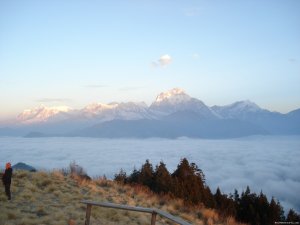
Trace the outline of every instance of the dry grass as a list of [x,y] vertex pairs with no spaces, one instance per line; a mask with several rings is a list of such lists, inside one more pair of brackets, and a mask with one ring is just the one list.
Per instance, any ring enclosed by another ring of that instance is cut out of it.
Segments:
[[[115,182],[101,178],[91,181],[83,180],[75,176],[64,176],[60,171],[48,172],[38,172],[34,173],[22,171],[16,171],[13,176],[11,189],[12,193],[12,200],[7,202],[2,183],[0,186],[0,225],[38,225],[36,224],[75,225],[84,224],[85,212],[85,205],[79,202],[84,199],[105,202],[110,202],[129,205],[155,208],[159,208],[174,215],[179,216],[193,224],[205,225],[230,224],[234,225],[238,224],[231,218],[222,219],[214,210],[206,209],[199,207],[192,209],[187,209],[181,200],[172,198],[169,196],[159,196],[153,193],[146,188],[141,186],[132,187],[127,185],[122,185]],[[118,224],[123,225],[136,224],[143,225],[150,224],[150,215],[142,213],[124,211],[97,207],[92,207],[91,225],[105,225]],[[158,217],[157,225],[173,223]]]

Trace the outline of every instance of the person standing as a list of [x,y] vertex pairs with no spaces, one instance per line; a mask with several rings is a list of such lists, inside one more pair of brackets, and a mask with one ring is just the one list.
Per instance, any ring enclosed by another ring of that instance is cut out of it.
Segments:
[[2,177],[2,180],[5,187],[5,192],[8,198],[8,200],[11,200],[11,194],[10,190],[11,182],[12,172],[11,163],[7,162],[9,163],[6,163],[6,168],[4,173]]

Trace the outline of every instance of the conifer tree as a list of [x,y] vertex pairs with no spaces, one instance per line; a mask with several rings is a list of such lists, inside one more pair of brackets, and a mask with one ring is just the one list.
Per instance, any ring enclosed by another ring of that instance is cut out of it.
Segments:
[[201,202],[204,203],[205,196],[204,195],[204,183],[203,181],[204,179],[202,171],[194,164],[190,165],[187,159],[183,158],[177,168],[172,175],[173,178],[175,178],[175,183],[176,187],[175,192],[174,194],[178,197],[182,198],[187,202],[191,203],[196,204]]
[[300,222],[300,215],[296,213],[293,209],[290,209],[287,216],[286,221],[287,222],[295,222],[293,223],[297,222]]
[[139,175],[138,178],[138,183],[142,184],[143,185],[148,186],[152,191],[154,187],[154,173],[152,164],[150,163],[148,159],[147,159],[145,163],[146,164],[143,164]]
[[234,192],[233,198],[234,200],[236,209],[239,207],[240,203],[240,197],[237,189],[235,189]]
[[254,193],[251,194],[251,192],[249,187],[248,185],[245,192],[242,192],[239,204],[239,206],[237,209],[237,214],[238,220],[255,225],[257,224],[257,217],[255,209],[255,204],[256,194]]
[[205,203],[206,207],[211,208],[216,208],[216,204],[214,198],[214,197],[209,187],[210,186],[205,186],[204,189],[204,195],[205,197],[204,202],[205,200],[204,205]]
[[216,207],[219,209],[223,208],[222,207],[222,195],[220,190],[219,187],[218,187],[214,196],[216,204]]
[[269,203],[267,199],[266,195],[264,195],[262,191],[261,191],[259,196],[257,197],[256,206],[256,210],[259,217],[258,225],[259,224],[267,224],[268,222],[268,215]]
[[129,177],[128,178],[128,182],[132,184],[137,184],[139,180],[140,171],[139,171],[134,167],[133,171]]
[[218,187],[214,196],[214,198],[216,203],[216,207],[219,211],[221,215],[226,216],[236,216],[236,209],[234,201],[233,196],[229,197],[226,195],[221,193],[220,188]]
[[169,172],[166,167],[166,165],[162,162],[160,162],[160,163],[156,168],[154,175],[154,191],[158,193],[168,193],[172,191],[172,186],[173,186],[172,182],[172,178]]
[[122,168],[118,174],[115,174],[114,180],[121,183],[125,183],[123,184],[127,183],[127,178],[126,173]]
[[269,224],[274,224],[276,222],[285,221],[284,214],[284,212],[282,206],[281,206],[279,201],[276,202],[273,196],[270,203],[269,212]]

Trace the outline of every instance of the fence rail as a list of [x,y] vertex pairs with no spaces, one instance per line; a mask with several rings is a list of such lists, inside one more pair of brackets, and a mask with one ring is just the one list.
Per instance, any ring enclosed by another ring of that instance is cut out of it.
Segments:
[[80,202],[87,205],[86,212],[86,214],[85,225],[90,225],[90,218],[92,206],[97,206],[101,207],[118,209],[123,210],[140,212],[152,214],[151,221],[151,225],[155,225],[156,221],[156,216],[159,215],[168,219],[178,224],[183,225],[191,225],[191,224],[178,217],[176,217],[168,213],[158,209],[152,208],[135,207],[126,205],[115,204],[113,203],[96,202],[85,200],[84,200]]

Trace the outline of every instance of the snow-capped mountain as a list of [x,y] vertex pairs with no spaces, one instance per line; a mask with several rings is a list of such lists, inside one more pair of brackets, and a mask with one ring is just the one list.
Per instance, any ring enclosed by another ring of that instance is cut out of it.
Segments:
[[92,118],[97,119],[99,123],[100,122],[108,121],[117,119],[122,120],[129,120],[146,119],[144,118],[150,119],[156,117],[148,110],[148,106],[143,102],[133,103],[135,102],[129,102],[127,103],[116,103],[104,104],[100,103],[92,104],[87,106],[83,109],[81,110],[80,114],[86,118]]
[[113,109],[118,106],[117,105],[117,104],[112,103],[110,104],[97,103],[93,103],[88,105],[81,110],[81,114],[82,114],[87,117],[94,117],[100,115]]
[[197,114],[203,118],[208,119],[214,119],[218,118],[218,115],[207,106],[200,100],[191,97],[185,93],[183,89],[178,88],[174,88],[174,89],[159,94],[156,99],[151,105],[151,106],[148,108],[154,112],[159,113],[164,115],[168,115],[176,112],[183,111],[188,111],[197,113]]
[[28,124],[44,122],[51,120],[49,119],[54,119],[61,120],[66,119],[67,114],[71,112],[72,110],[70,107],[66,106],[47,107],[43,105],[41,105],[37,107],[32,109],[27,109],[25,110],[17,116],[17,120],[19,123]]
[[72,109],[66,106],[51,107],[41,106],[31,109],[25,110],[17,116],[15,123],[10,126],[0,127],[0,135],[25,135],[29,134],[28,137],[43,136],[83,136],[106,137],[159,137],[174,138],[182,136],[208,138],[224,138],[237,137],[258,134],[300,134],[299,115],[299,109],[287,114],[283,114],[276,112],[272,112],[261,108],[251,101],[240,101],[229,105],[208,107],[201,100],[191,97],[178,87],[174,89],[160,93],[155,100],[149,107],[143,102],[135,102],[119,103],[115,102],[107,104],[99,103],[90,104],[81,109]]
[[183,89],[179,88],[174,88],[170,90],[165,92],[160,93],[157,97],[154,103],[160,104],[158,103],[168,101],[169,103],[174,105],[185,101],[188,101],[192,98],[186,94]]
[[162,117],[176,112],[187,111],[194,112],[202,118],[207,119],[215,119],[219,116],[201,101],[186,94],[183,89],[177,88],[173,89],[159,94],[154,102],[153,102],[149,108],[144,102],[135,102],[119,103],[115,102],[107,104],[101,103],[93,103],[88,105],[82,109],[74,110],[67,106],[47,107],[42,105],[33,109],[24,110],[17,118],[18,123],[25,124],[32,124],[61,121],[65,120],[72,121],[90,121],[90,123],[99,123],[114,120],[127,120],[150,119],[158,119]]
[[69,107],[65,106],[51,107],[47,107],[42,105],[38,107],[31,109],[24,110],[22,113],[17,116],[17,122],[23,124],[34,124],[50,122],[67,121],[69,122],[73,120],[78,122],[79,121],[89,121],[96,123],[119,119],[120,120],[129,120],[148,119],[152,119],[157,117],[149,110],[147,105],[143,102],[133,103],[135,102],[121,103],[113,103],[106,104],[100,103],[93,103],[88,105],[82,109],[78,110],[74,110]]
[[283,114],[276,112],[272,112],[268,110],[261,108],[256,104],[247,100],[248,101],[241,101],[225,106],[213,106],[212,109],[217,113],[224,119],[234,119],[250,123],[260,127],[266,131],[270,134],[298,134],[300,130],[299,121],[296,117],[289,116],[293,113]]
[[266,113],[270,111],[266,110],[265,110],[261,108],[256,104],[248,100],[244,100],[246,101],[240,101],[233,103],[229,105],[221,106],[214,106],[210,108],[216,113],[219,114],[222,118],[231,119],[233,118],[246,119],[246,117],[250,114],[262,113]]

